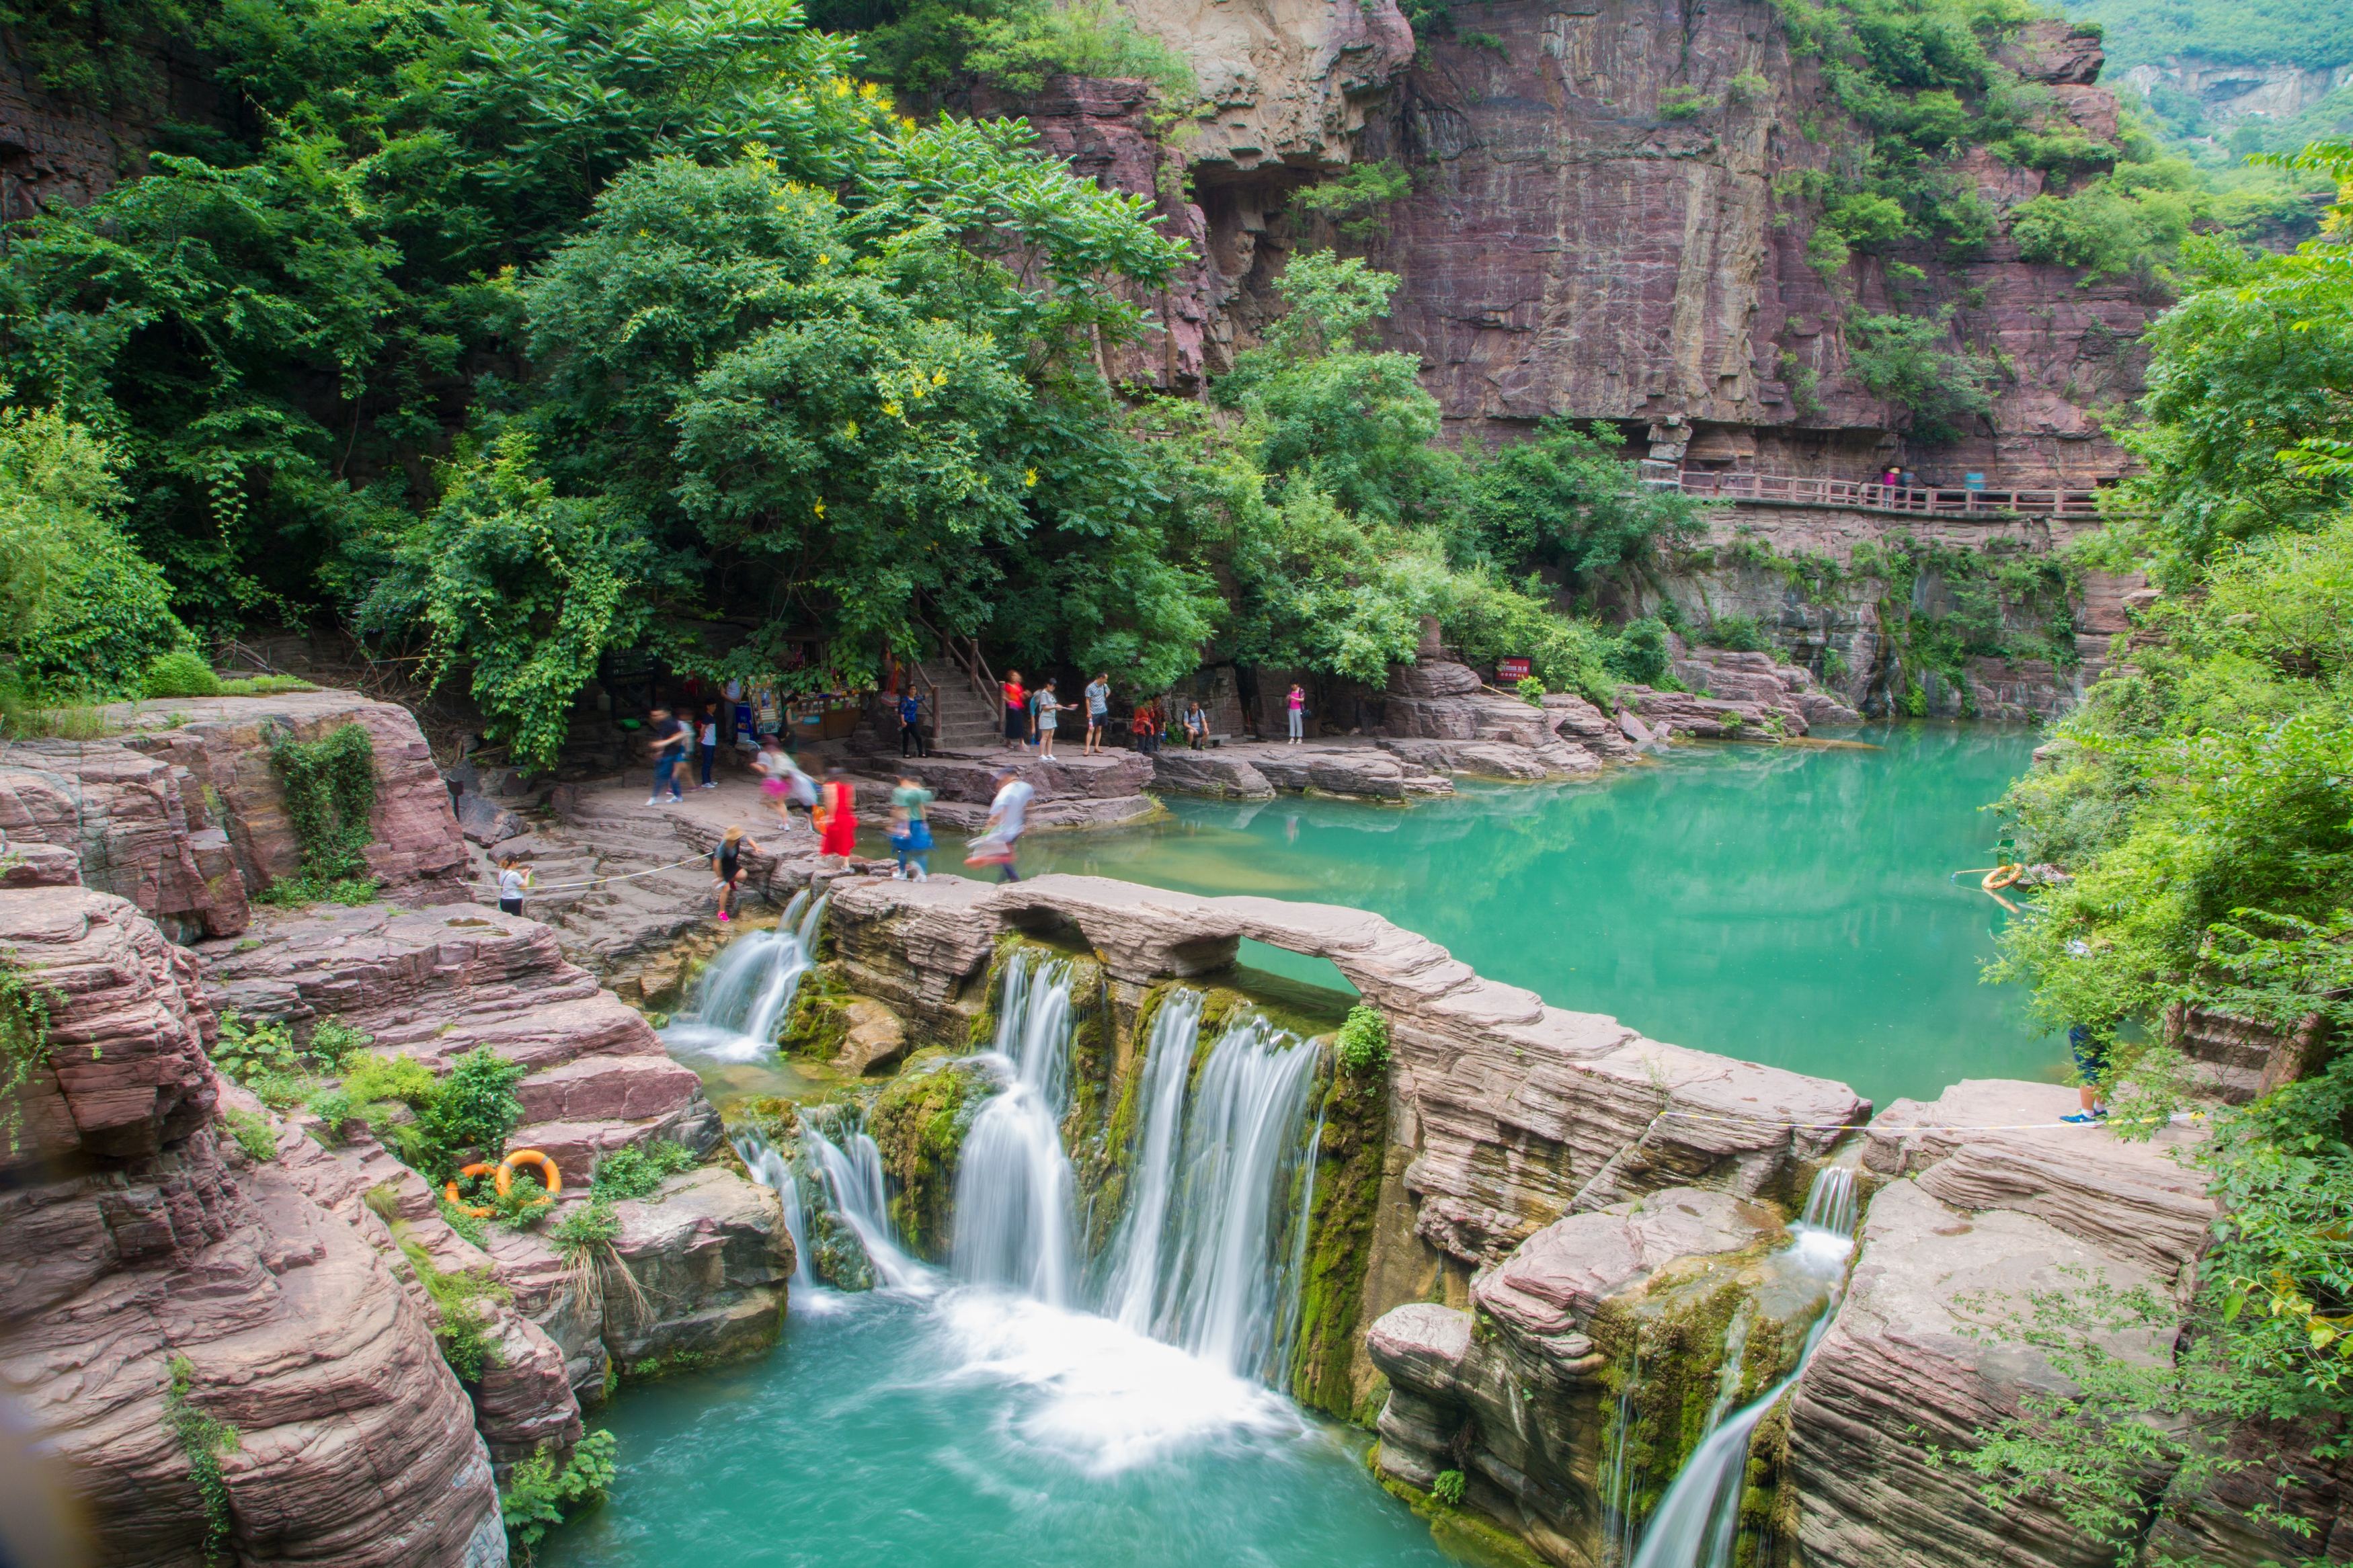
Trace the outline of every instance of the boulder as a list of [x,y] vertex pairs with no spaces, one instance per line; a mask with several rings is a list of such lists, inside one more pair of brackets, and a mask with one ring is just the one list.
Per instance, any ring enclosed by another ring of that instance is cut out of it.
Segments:
[[311,742],[354,722],[368,731],[374,752],[376,798],[371,822],[375,836],[364,851],[369,868],[391,895],[416,905],[465,898],[469,859],[446,787],[414,716],[406,709],[345,691],[317,690],[269,696],[171,700],[121,705],[105,710],[109,722],[125,730],[119,745],[185,772],[226,831],[229,854],[248,888],[258,889],[301,871],[301,857],[269,753],[274,737]]
[[[425,1316],[383,1261],[390,1233],[362,1206],[375,1239],[319,1203],[277,1158],[258,1161],[216,1126],[220,1093],[204,1052],[214,1025],[189,963],[129,901],[92,890],[0,890],[0,937],[19,973],[52,998],[48,1061],[27,1098],[27,1140],[9,1157],[14,1197],[0,1212],[0,1382],[42,1448],[60,1459],[102,1562],[197,1562],[208,1521],[166,1411],[177,1364],[190,1406],[238,1428],[237,1446],[221,1455],[229,1548],[239,1559],[486,1568],[506,1560],[491,1465],[465,1396],[438,1352]],[[302,1141],[281,1129],[280,1149]]]
[[1153,757],[1152,787],[1156,790],[1201,795],[1233,800],[1260,800],[1271,798],[1276,792],[1265,774],[1235,749],[1218,748],[1201,752],[1166,749]]
[[29,853],[44,845],[79,858],[84,883],[128,899],[176,937],[236,935],[248,922],[247,884],[229,853],[228,836],[209,818],[204,795],[186,771],[111,742],[75,742],[47,741],[0,745],[0,835],[15,852]]
[[620,1232],[611,1246],[634,1281],[635,1290],[606,1290],[605,1339],[625,1372],[643,1369],[648,1362],[685,1354],[728,1359],[772,1345],[781,1329],[786,1289],[795,1260],[777,1194],[723,1168],[704,1167],[667,1178],[655,1197],[616,1204]]

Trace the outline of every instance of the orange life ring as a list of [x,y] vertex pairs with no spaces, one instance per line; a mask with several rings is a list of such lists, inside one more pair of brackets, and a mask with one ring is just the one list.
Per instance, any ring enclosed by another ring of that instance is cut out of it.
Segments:
[[2004,864],[1987,873],[1981,881],[1981,889],[1989,893],[2010,887],[2019,880],[2025,868],[2022,864]]
[[538,1169],[543,1180],[546,1194],[539,1203],[543,1205],[552,1202],[562,1187],[561,1178],[555,1163],[543,1152],[533,1149],[521,1149],[507,1153],[497,1169],[495,1179],[498,1192],[503,1197],[511,1193],[515,1167],[520,1163],[529,1163]]
[[[491,1217],[493,1212],[491,1208],[467,1205],[461,1198],[458,1178],[447,1183],[445,1193],[447,1200],[463,1213],[473,1217]],[[500,1191],[505,1191],[505,1179],[503,1173],[489,1163],[476,1163],[462,1167],[459,1179],[484,1175],[497,1175],[500,1179]]]

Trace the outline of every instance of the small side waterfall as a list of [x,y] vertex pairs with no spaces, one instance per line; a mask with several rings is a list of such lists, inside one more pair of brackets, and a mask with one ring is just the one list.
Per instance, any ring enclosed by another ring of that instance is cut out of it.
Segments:
[[1307,1113],[1319,1054],[1253,1012],[1229,1023],[1187,1089],[1198,1028],[1199,997],[1181,992],[1166,1002],[1151,1039],[1132,1206],[1115,1243],[1105,1310],[1124,1323],[1246,1378],[1277,1374],[1299,1272],[1295,1266],[1312,1194],[1293,1205],[1293,1181],[1313,1138]]
[[882,1285],[901,1289],[925,1284],[923,1268],[902,1248],[889,1215],[884,1173],[879,1147],[860,1123],[837,1115],[839,1142],[812,1120],[804,1124],[803,1142],[818,1168],[832,1209],[849,1226]]
[[788,925],[744,932],[719,952],[697,980],[686,1010],[660,1033],[665,1043],[684,1051],[725,1062],[748,1062],[775,1048],[777,1031],[809,966],[807,944],[788,929]]
[[755,1129],[746,1129],[735,1137],[734,1147],[755,1182],[778,1193],[785,1222],[795,1246],[795,1263],[788,1293],[791,1300],[807,1300],[808,1292],[817,1287],[799,1184],[786,1159]]
[[953,1263],[956,1275],[970,1281],[1011,1287],[1056,1306],[1072,1305],[1076,1225],[1072,1215],[1073,1172],[1060,1142],[1059,1121],[1065,1108],[1071,1033],[1071,963],[1025,947],[1013,953],[1003,975],[994,1058],[1006,1087],[981,1108],[965,1140],[957,1177]]
[[1631,1568],[1732,1568],[1749,1446],[1757,1424],[1795,1384],[1835,1315],[1857,1217],[1852,1169],[1834,1164],[1821,1171],[1810,1190],[1803,1216],[1793,1227],[1792,1252],[1802,1266],[1826,1275],[1831,1296],[1810,1330],[1793,1370],[1757,1399],[1716,1426],[1681,1468],[1642,1537]]
[[793,930],[805,954],[813,954],[816,950],[816,941],[829,898],[829,892],[820,895],[807,907],[805,914],[800,912],[800,906],[809,896],[806,888],[796,893],[780,923],[779,930]]

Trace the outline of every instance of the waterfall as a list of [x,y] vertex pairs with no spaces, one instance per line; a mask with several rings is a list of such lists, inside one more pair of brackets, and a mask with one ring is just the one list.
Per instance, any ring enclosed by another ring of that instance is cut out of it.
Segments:
[[817,1286],[807,1238],[807,1229],[797,1182],[786,1159],[755,1129],[746,1129],[734,1139],[734,1146],[755,1182],[778,1194],[786,1224],[795,1247],[794,1271],[790,1279],[789,1300],[803,1301]]
[[856,1123],[837,1127],[839,1143],[811,1120],[804,1122],[803,1143],[812,1155],[832,1208],[850,1228],[882,1285],[899,1289],[917,1288],[926,1283],[923,1268],[900,1245],[888,1213],[886,1185],[879,1147],[862,1126]]
[[1642,1537],[1631,1568],[1732,1568],[1749,1445],[1757,1424],[1796,1384],[1836,1312],[1857,1216],[1852,1170],[1834,1164],[1821,1171],[1810,1190],[1803,1216],[1793,1227],[1792,1254],[1802,1266],[1827,1278],[1830,1297],[1809,1331],[1794,1369],[1760,1397],[1723,1422],[1700,1445],[1677,1475]]
[[747,931],[720,952],[696,982],[686,1011],[660,1033],[666,1045],[720,1061],[748,1062],[775,1048],[777,1030],[809,965],[806,943],[780,926],[777,930]]
[[1065,1307],[1072,1302],[1071,1257],[1074,1249],[1071,1166],[1061,1146],[1059,1121],[1064,1109],[1071,1032],[1071,963],[1024,947],[1012,953],[1003,977],[993,1061],[1006,1086],[976,1115],[962,1152],[955,1192],[954,1270],[966,1280],[1013,1287],[1050,1304]]
[[[789,906],[780,927],[792,927],[805,953],[814,954],[816,941],[829,898],[829,892],[818,896],[799,920],[797,925],[794,924],[795,906]],[[795,905],[807,897],[808,889],[805,889],[795,895]]]
[[1148,1335],[1153,1329],[1159,1288],[1161,1244],[1174,1184],[1175,1158],[1205,995],[1185,987],[1170,992],[1156,1013],[1148,1037],[1140,1103],[1141,1131],[1131,1176],[1128,1207],[1113,1247],[1114,1264],[1103,1303],[1105,1313],[1133,1331]]
[[1636,1479],[1630,1451],[1634,1415],[1633,1395],[1641,1376],[1640,1341],[1624,1371],[1608,1442],[1609,1461],[1604,1482],[1606,1517],[1615,1551],[1608,1561],[1622,1566],[1632,1560],[1638,1531],[1632,1510]]
[[1155,1028],[1145,1070],[1143,1138],[1132,1180],[1134,1197],[1115,1247],[1107,1310],[1124,1324],[1184,1349],[1240,1377],[1266,1377],[1279,1373],[1289,1307],[1300,1271],[1283,1266],[1299,1254],[1312,1192],[1295,1209],[1290,1201],[1300,1160],[1309,1153],[1307,1102],[1316,1079],[1317,1052],[1253,1012],[1236,1017],[1224,1030],[1188,1090],[1187,1081],[1198,1035],[1198,1002],[1171,997]]

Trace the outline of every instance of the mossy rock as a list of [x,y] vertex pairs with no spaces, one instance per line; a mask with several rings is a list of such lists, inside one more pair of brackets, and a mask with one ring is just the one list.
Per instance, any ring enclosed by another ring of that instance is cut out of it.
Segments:
[[1290,1376],[1293,1396],[1304,1405],[1346,1419],[1355,1415],[1351,1378],[1387,1149],[1388,1098],[1384,1082],[1335,1072],[1329,1035],[1314,1042],[1323,1054],[1321,1135],[1314,1155],[1314,1189],[1304,1270],[1299,1282],[1298,1330]]
[[818,964],[805,974],[778,1032],[778,1047],[788,1054],[825,1062],[835,1059],[850,1026],[845,1007],[851,996],[832,965]]
[[995,1075],[976,1060],[943,1052],[921,1052],[876,1098],[868,1113],[868,1131],[876,1142],[893,1189],[892,1218],[900,1234],[918,1255],[938,1261],[945,1258],[951,1241],[955,1184],[963,1143],[980,1106],[998,1090]]

